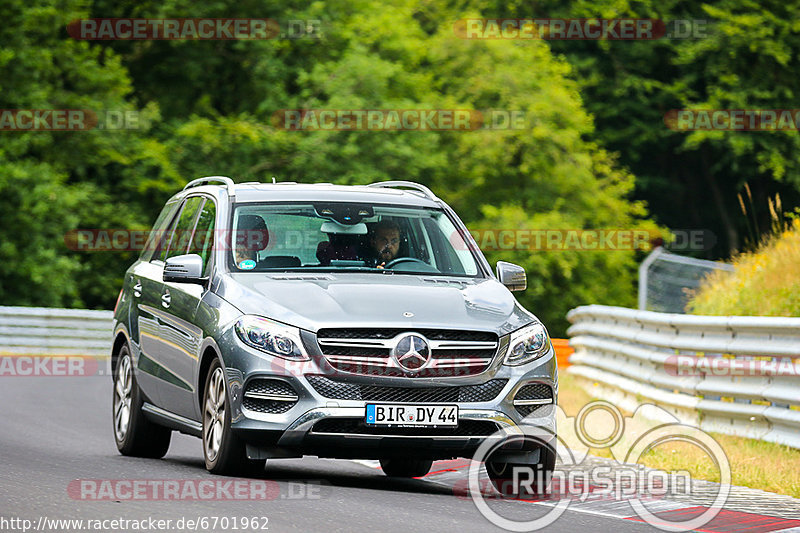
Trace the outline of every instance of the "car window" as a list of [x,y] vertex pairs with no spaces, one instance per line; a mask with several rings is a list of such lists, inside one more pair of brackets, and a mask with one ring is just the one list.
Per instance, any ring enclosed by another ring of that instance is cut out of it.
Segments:
[[396,273],[467,276],[478,276],[480,271],[476,259],[464,243],[454,225],[443,210],[423,207],[324,202],[320,203],[283,203],[279,204],[241,203],[234,207],[228,264],[235,271],[261,271],[340,270],[380,272],[387,267]]
[[200,255],[203,260],[203,272],[207,275],[209,274],[210,266],[209,260],[213,249],[216,209],[215,203],[211,200],[207,199],[199,215],[191,245],[189,249],[189,253],[196,253]]
[[295,214],[290,212],[286,213],[276,212],[263,213],[261,209],[254,210],[242,210],[241,215],[253,214],[262,218],[266,217],[265,223],[268,227],[268,245],[263,249],[259,246],[260,236],[246,229],[240,229],[237,223],[236,228],[240,243],[245,244],[252,243],[256,246],[250,246],[256,252],[257,261],[261,261],[269,256],[289,256],[298,257],[302,264],[317,262],[316,254],[318,245],[324,234],[320,233],[320,219]]
[[436,224],[438,231],[430,229],[427,233],[434,242],[433,246],[436,256],[441,263],[440,267],[441,271],[473,275],[477,273],[477,266],[467,244],[461,234],[448,217],[442,216],[423,222],[427,224]]
[[178,205],[178,201],[171,201],[166,204],[159,214],[154,224],[141,253],[140,258],[144,261],[149,261],[152,256],[154,251],[161,248],[160,245],[167,231],[167,227]]
[[203,197],[195,196],[187,199],[184,203],[176,222],[170,232],[169,239],[169,245],[162,250],[160,257],[162,261],[175,256],[186,254],[192,239],[192,233],[198,212],[205,201]]

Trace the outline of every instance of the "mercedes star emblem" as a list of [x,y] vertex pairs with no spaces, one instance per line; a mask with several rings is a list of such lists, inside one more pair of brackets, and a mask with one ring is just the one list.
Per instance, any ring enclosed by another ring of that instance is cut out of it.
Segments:
[[428,343],[422,336],[415,334],[410,334],[401,338],[398,342],[393,351],[394,357],[400,367],[409,371],[417,371],[427,364],[431,355]]

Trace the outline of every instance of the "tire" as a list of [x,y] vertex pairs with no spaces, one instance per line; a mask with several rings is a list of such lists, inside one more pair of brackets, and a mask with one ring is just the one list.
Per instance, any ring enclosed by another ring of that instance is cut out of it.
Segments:
[[412,478],[425,476],[430,471],[432,464],[432,460],[398,459],[381,459],[380,464],[382,469],[387,476],[392,477]]
[[[520,497],[546,494],[549,490],[552,473],[555,467],[556,453],[551,447],[543,445],[540,449],[542,456],[538,464],[520,464],[503,462],[487,461],[485,465],[490,479],[495,489],[504,496],[511,497]],[[518,471],[518,485],[514,486],[514,469],[524,469],[524,473]],[[530,479],[528,468],[532,470],[534,480]],[[526,481],[532,481],[529,486]]]
[[235,435],[231,429],[231,416],[230,403],[226,380],[219,359],[214,359],[210,366],[203,391],[202,416],[202,430],[203,450],[206,468],[210,473],[220,475],[248,475],[264,469],[265,460],[251,460],[246,457],[245,443]]
[[124,345],[120,350],[114,374],[114,389],[112,395],[112,421],[115,441],[120,454],[127,456],[157,458],[163,457],[168,451],[172,433],[170,429],[158,425],[147,419],[142,409],[143,395],[137,384],[132,360],[128,346]]

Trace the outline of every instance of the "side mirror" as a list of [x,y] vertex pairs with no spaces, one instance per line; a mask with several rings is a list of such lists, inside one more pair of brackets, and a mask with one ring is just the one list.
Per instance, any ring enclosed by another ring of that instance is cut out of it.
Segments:
[[511,263],[498,260],[496,268],[497,279],[511,291],[524,291],[527,286],[527,280],[524,268],[518,265]]
[[196,254],[188,254],[167,258],[163,274],[163,282],[189,283],[205,284],[209,278],[203,277],[203,261],[200,255]]

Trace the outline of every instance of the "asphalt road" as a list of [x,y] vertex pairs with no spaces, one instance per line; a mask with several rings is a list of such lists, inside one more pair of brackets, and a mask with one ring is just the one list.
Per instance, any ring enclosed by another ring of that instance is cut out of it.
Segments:
[[[218,517],[216,531],[233,531],[231,519],[257,518],[258,530],[265,524],[269,531],[372,531],[411,531],[472,532],[501,531],[480,514],[470,498],[455,494],[451,484],[433,479],[407,480],[388,479],[373,463],[311,459],[269,461],[266,470],[254,476],[247,483],[268,482],[272,499],[240,501],[199,501],[183,500],[157,501],[127,500],[93,501],[82,496],[79,480],[181,480],[225,482],[224,478],[208,475],[202,464],[201,440],[174,433],[169,455],[160,460],[128,458],[119,455],[113,441],[111,425],[111,378],[96,377],[0,377],[0,531],[21,531],[22,518],[39,527],[39,518],[96,520],[129,519],[183,520]],[[619,533],[655,530],[651,526],[617,517],[569,510],[545,530],[567,532],[613,531]],[[529,520],[548,512],[551,507],[525,502],[497,501],[491,505],[501,515]],[[69,530],[63,526],[49,529],[44,521],[43,530]],[[228,517],[227,529],[218,519]]]

